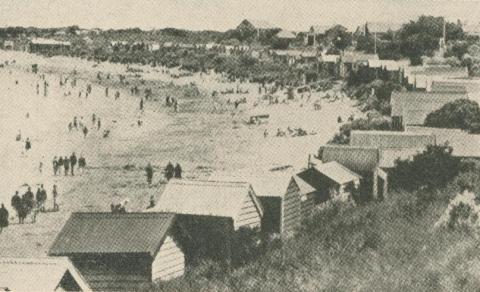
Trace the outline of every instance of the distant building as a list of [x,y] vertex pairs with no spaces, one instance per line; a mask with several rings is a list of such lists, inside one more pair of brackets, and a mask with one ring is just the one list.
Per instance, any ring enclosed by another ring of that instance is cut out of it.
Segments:
[[431,91],[431,87],[433,82],[438,81],[447,81],[453,79],[464,79],[469,77],[468,71],[468,67],[453,67],[446,65],[434,65],[432,66],[425,66],[409,68],[406,71],[406,77],[408,78],[408,82],[414,90],[418,90]]
[[271,24],[266,21],[262,20],[249,19],[245,19],[238,25],[236,29],[239,30],[255,31],[257,33],[257,37],[258,37],[263,33],[267,31],[270,31],[280,29],[280,27]]
[[468,93],[467,87],[465,84],[447,81],[434,81],[432,84],[430,92],[437,93],[455,93],[467,95]]
[[386,22],[366,22],[365,26],[366,28],[365,30],[369,32],[371,34],[375,34],[378,36],[380,36],[389,32],[393,32],[394,33],[398,31],[402,28],[402,24],[400,23]]
[[34,53],[44,53],[61,54],[69,52],[71,48],[71,43],[69,42],[53,40],[54,39],[35,38],[30,41],[29,48],[29,52]]
[[391,97],[391,102],[390,100],[391,110],[392,124],[395,129],[401,129],[406,126],[411,125],[423,125],[428,114],[439,109],[444,105],[455,100],[468,98],[467,94],[459,93],[449,93],[417,92],[399,92],[393,91]]
[[369,54],[361,52],[355,51],[346,51],[341,54],[340,60],[341,64],[340,69],[340,75],[345,78],[352,72],[358,71],[361,66],[368,66],[369,62],[373,60],[379,60],[378,54]]
[[305,37],[304,41],[306,46],[310,46],[317,47],[319,44],[320,39],[325,36],[327,30],[328,30],[334,26],[318,25],[312,25],[305,35]]
[[324,163],[335,161],[355,173],[362,176],[360,188],[364,191],[372,194],[373,198],[385,198],[388,193],[388,174],[381,167],[380,161],[381,163],[380,151],[378,148],[370,147],[364,147],[345,145],[327,145],[320,147],[318,158]]
[[50,258],[0,258],[0,291],[81,291],[83,292],[92,291],[88,284],[80,273],[72,264],[68,258],[62,257],[52,257]]
[[107,213],[73,213],[57,236],[49,251],[50,256],[67,256],[82,274],[92,289],[101,291],[112,290],[117,291],[121,290],[136,291],[146,287],[154,281],[166,281],[183,275],[185,268],[185,256],[179,245],[175,234],[179,234],[176,227],[174,214],[156,213],[127,213],[123,214]]

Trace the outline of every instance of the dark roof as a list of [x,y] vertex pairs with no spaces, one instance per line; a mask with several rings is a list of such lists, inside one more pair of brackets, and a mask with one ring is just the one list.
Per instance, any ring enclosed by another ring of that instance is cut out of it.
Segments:
[[175,215],[168,213],[127,213],[123,214],[107,213],[73,213],[64,226],[49,251],[49,255],[93,254],[130,253],[147,253],[153,256],[157,253],[166,236],[168,229],[172,225]]
[[467,94],[468,92],[466,87],[464,84],[452,82],[442,81],[434,81],[431,88],[431,92],[438,93],[458,93]]
[[318,191],[322,188],[321,179],[322,175],[318,171],[313,168],[309,168],[295,175],[294,178],[296,181],[300,189],[300,191],[303,195],[314,192]]

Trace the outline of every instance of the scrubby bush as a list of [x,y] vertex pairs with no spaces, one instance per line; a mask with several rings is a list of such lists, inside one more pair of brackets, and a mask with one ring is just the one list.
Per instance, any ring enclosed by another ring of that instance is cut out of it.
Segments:
[[480,107],[476,101],[465,99],[460,99],[446,104],[440,109],[429,114],[428,115],[425,120],[425,126],[443,128],[456,128],[469,131],[476,130],[476,129],[480,123]]
[[452,148],[447,146],[438,146],[430,145],[425,151],[414,156],[412,160],[397,160],[395,167],[390,174],[390,181],[392,186],[399,188],[403,188],[412,191],[422,187],[430,190],[440,188],[445,186],[454,179],[461,169],[460,159],[452,156]]
[[364,119],[365,118],[355,119],[354,121],[345,124],[341,126],[339,132],[335,134],[335,136],[328,142],[331,144],[349,144],[350,140],[350,135],[352,130],[377,130],[388,131],[392,130],[391,123],[388,119],[381,117],[382,118]]

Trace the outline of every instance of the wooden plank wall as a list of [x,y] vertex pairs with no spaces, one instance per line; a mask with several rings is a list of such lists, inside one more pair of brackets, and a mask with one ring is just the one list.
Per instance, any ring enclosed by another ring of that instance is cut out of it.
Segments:
[[250,195],[246,196],[240,213],[234,223],[235,230],[243,226],[253,228],[257,227],[261,228],[261,217],[259,211],[255,205],[254,201]]
[[185,271],[185,257],[183,253],[172,238],[168,235],[152,263],[152,281],[157,281],[159,280],[164,281],[172,279],[183,275]]

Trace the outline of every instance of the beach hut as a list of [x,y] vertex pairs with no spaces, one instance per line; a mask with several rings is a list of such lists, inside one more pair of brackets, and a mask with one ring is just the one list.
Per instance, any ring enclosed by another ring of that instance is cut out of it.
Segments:
[[80,273],[72,264],[68,258],[64,257],[56,257],[52,258],[0,258],[0,291],[88,291],[92,291],[87,283]]
[[292,176],[288,173],[282,172],[281,174],[267,173],[252,173],[248,174],[236,173],[216,172],[210,176],[209,180],[220,181],[246,182],[251,185],[263,208],[262,227],[262,231],[266,233],[279,233],[288,236],[292,235],[294,230],[300,224],[300,198],[298,193],[288,191],[288,187]]
[[425,133],[390,131],[374,131],[352,130],[350,136],[350,145],[353,146],[374,147],[381,148],[410,148],[425,149],[429,145],[435,145],[435,136],[431,134]]
[[241,227],[260,228],[263,214],[263,209],[253,189],[249,183],[245,182],[212,181],[204,180],[178,180],[174,179],[169,182],[160,197],[155,207],[148,210],[150,212],[167,212],[185,215],[231,218],[233,225],[235,231]]
[[166,281],[183,275],[185,268],[185,259],[176,237],[175,215],[163,213],[127,213],[123,214],[107,213],[73,213],[68,220],[58,235],[49,251],[50,256],[67,256],[82,274],[92,289],[102,291],[121,290],[134,291],[146,287],[153,281]]
[[444,105],[455,100],[469,98],[465,93],[449,93],[427,92],[398,92],[394,91],[392,94],[390,103],[391,109],[392,124],[394,128],[401,129],[409,125],[423,125],[428,114],[439,109]]
[[335,145],[325,145],[319,148],[318,158],[324,163],[335,161],[353,172],[362,176],[360,188],[372,194],[373,198],[377,199],[386,198],[388,191],[388,176],[381,166],[381,149],[374,147],[355,146],[347,145]]
[[29,48],[29,52],[34,53],[52,53],[56,54],[65,53],[69,51],[71,47],[71,43],[69,42],[63,41],[59,41],[52,39],[39,38],[35,38],[30,41]]

